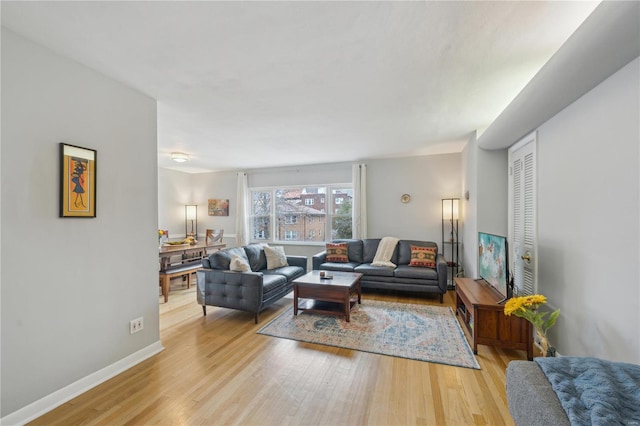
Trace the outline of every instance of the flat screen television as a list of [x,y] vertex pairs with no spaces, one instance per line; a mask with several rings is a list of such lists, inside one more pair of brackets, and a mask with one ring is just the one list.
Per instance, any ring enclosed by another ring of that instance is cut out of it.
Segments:
[[502,303],[511,296],[509,287],[508,254],[508,243],[506,237],[480,232],[478,234],[478,269],[480,278],[494,288],[499,293],[503,296]]

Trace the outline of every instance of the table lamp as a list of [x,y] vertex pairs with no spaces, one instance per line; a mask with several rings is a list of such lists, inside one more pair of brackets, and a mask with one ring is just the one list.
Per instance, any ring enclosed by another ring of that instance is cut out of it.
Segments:
[[[192,237],[195,239],[197,235],[197,205],[185,205],[185,231],[186,237]],[[191,229],[189,233],[188,228],[189,221],[191,224]],[[195,223],[195,231],[194,228],[194,221]]]

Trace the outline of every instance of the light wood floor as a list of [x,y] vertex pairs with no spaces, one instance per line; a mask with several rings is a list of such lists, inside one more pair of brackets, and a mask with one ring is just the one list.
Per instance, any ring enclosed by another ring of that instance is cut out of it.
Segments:
[[[208,315],[203,317],[201,308],[195,301],[195,289],[180,289],[179,283],[170,294],[169,304],[160,303],[160,324],[163,352],[61,406],[31,423],[35,425],[73,425],[88,424],[111,425],[216,425],[229,424],[254,425],[512,425],[505,396],[505,369],[510,360],[527,358],[524,352],[479,346],[477,358],[482,370],[467,369],[298,342],[256,334],[257,330],[293,303],[290,298],[285,298],[261,313],[260,324],[255,325],[252,314],[208,306]],[[386,293],[365,292],[362,298],[422,304],[439,304],[437,299]],[[453,306],[455,295],[451,290],[445,297],[445,305]]]

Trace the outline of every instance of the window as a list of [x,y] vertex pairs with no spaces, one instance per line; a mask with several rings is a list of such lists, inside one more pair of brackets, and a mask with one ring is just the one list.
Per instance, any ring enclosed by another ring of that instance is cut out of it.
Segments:
[[256,191],[251,193],[252,203],[252,215],[251,219],[252,234],[255,240],[270,240],[271,220],[271,200],[272,194],[269,192]]
[[292,231],[288,230],[286,231],[285,232],[285,240],[288,241],[294,241],[298,240],[298,235],[297,231]]
[[335,201],[336,208],[331,223],[331,239],[344,238],[352,238],[352,190],[349,188],[344,188],[342,189],[333,189],[331,192],[332,197]]
[[[322,242],[336,238],[351,238],[352,209],[351,208],[353,192],[350,185],[335,186],[270,188],[261,188],[251,189],[251,200],[252,200],[250,221],[252,240],[263,241],[283,241]],[[325,199],[331,208],[326,208]]]
[[295,215],[286,215],[285,218],[285,224],[296,224],[297,222],[298,217]]

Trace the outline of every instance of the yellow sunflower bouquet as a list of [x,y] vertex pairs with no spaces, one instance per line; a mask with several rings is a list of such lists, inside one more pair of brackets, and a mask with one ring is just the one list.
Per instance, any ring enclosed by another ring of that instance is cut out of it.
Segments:
[[539,306],[547,303],[547,299],[544,295],[537,294],[527,296],[515,297],[508,300],[505,305],[504,312],[507,316],[513,315],[524,318],[532,324],[539,336],[543,355],[548,356],[551,348],[548,343],[547,332],[555,323],[560,314],[559,309],[550,313],[548,312],[542,312],[538,310]]

